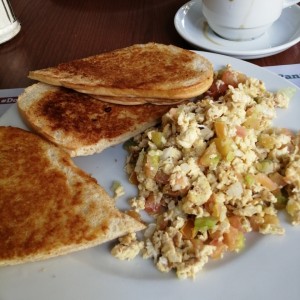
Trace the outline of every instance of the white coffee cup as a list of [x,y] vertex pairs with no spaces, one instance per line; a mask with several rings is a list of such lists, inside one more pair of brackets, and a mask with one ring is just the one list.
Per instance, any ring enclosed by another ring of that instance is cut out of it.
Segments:
[[9,40],[15,36],[20,30],[21,27],[20,24],[16,18],[13,11],[11,6],[9,0],[1,0],[0,3],[0,44],[5,42]]
[[222,37],[226,39],[239,41],[255,39],[262,35],[280,16],[283,9],[299,2],[299,0],[202,0],[202,12],[208,23],[208,24],[213,31]]

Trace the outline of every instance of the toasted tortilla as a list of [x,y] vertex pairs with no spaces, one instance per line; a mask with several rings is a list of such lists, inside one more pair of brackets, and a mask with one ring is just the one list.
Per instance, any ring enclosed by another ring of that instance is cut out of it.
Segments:
[[128,215],[120,211],[114,206],[114,202],[102,187],[97,184],[96,180],[75,165],[67,152],[38,136],[22,129],[11,127],[0,127],[0,262],[0,266],[16,264],[46,259],[95,246],[123,235],[143,229],[144,225]]
[[129,97],[121,96],[119,97],[109,96],[91,95],[93,94],[89,95],[94,98],[104,102],[117,104],[124,105],[141,105],[145,104],[166,105],[174,105],[182,103],[189,100],[194,100],[192,99],[181,99],[175,100],[171,99],[166,99],[139,97]]
[[[120,97],[134,97],[147,98],[149,103],[159,104],[159,98],[161,104],[170,104],[171,99],[175,101],[192,98],[200,95],[206,91],[210,86],[213,80],[213,65],[204,57],[191,51],[187,50],[171,45],[166,45],[155,43],[148,43],[146,44],[139,44],[89,57],[59,64],[58,66],[29,72],[29,78],[37,80],[48,84],[70,88],[83,93],[101,96]],[[123,105],[132,104],[127,101],[124,101]],[[168,102],[163,102],[168,98]]]
[[76,156],[89,155],[100,152],[109,147],[125,141],[159,122],[163,114],[167,112],[172,106],[170,105],[160,106],[150,104],[138,105],[121,105],[103,102],[97,100],[90,96],[68,89],[48,85],[41,83],[37,83],[25,89],[24,93],[20,95],[17,103],[19,110],[25,121],[34,131],[56,144],[64,148],[72,157]]

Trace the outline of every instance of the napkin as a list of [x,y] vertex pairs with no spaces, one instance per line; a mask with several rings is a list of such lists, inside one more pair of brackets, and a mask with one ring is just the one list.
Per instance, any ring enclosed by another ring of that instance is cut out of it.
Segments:
[[267,69],[290,81],[299,87],[300,87],[300,64],[291,64],[289,65],[281,65],[264,67]]

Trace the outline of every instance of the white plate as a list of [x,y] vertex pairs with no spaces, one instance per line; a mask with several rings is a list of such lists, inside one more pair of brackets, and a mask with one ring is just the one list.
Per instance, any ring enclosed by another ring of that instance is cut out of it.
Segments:
[[264,35],[254,40],[248,41],[230,41],[222,38],[214,33],[207,24],[206,20],[201,11],[202,0],[192,0],[181,7],[177,12],[174,19],[174,24],[176,29],[181,36],[194,46],[210,51],[231,56],[242,59],[253,59],[272,55],[283,51],[294,45],[300,41],[300,7],[297,5],[284,9],[281,16]]
[[[174,273],[163,274],[156,270],[151,260],[145,260],[138,258],[129,262],[120,261],[112,257],[109,252],[111,243],[106,244],[72,254],[40,262],[0,268],[0,300],[22,300],[26,299],[35,300],[61,299],[68,300],[83,299],[94,300],[104,299],[115,300],[119,299],[130,300],[134,299],[151,300],[207,299],[212,300],[252,299],[293,300],[299,300],[300,290],[299,280],[300,276],[300,228],[291,226],[282,213],[282,223],[286,230],[286,236],[264,236],[256,234],[247,235],[246,249],[239,254],[226,255],[225,259],[207,264],[203,272],[200,272],[195,280],[177,280]],[[268,89],[274,91],[281,88],[292,87],[297,89],[296,95],[292,101],[288,110],[279,111],[276,125],[296,129],[300,129],[299,117],[300,113],[300,89],[281,77],[254,65],[234,58],[216,54],[201,52],[197,52],[212,61],[217,69],[229,63],[236,69],[264,81]],[[100,154],[86,157],[76,158],[75,162],[83,169],[92,174],[108,191],[113,180],[120,180],[126,189],[126,196],[118,202],[120,207],[125,207],[127,197],[134,195],[135,191],[133,186],[129,185],[123,169],[126,154],[121,145],[108,149]],[[18,114],[17,108],[14,104],[0,119],[0,125],[12,125],[24,128],[24,124]]]

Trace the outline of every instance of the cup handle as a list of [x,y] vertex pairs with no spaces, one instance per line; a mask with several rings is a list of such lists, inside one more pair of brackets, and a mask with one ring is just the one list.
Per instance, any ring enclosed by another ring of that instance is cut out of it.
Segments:
[[293,5],[298,3],[300,1],[298,0],[284,0],[283,3],[283,8],[285,8]]

